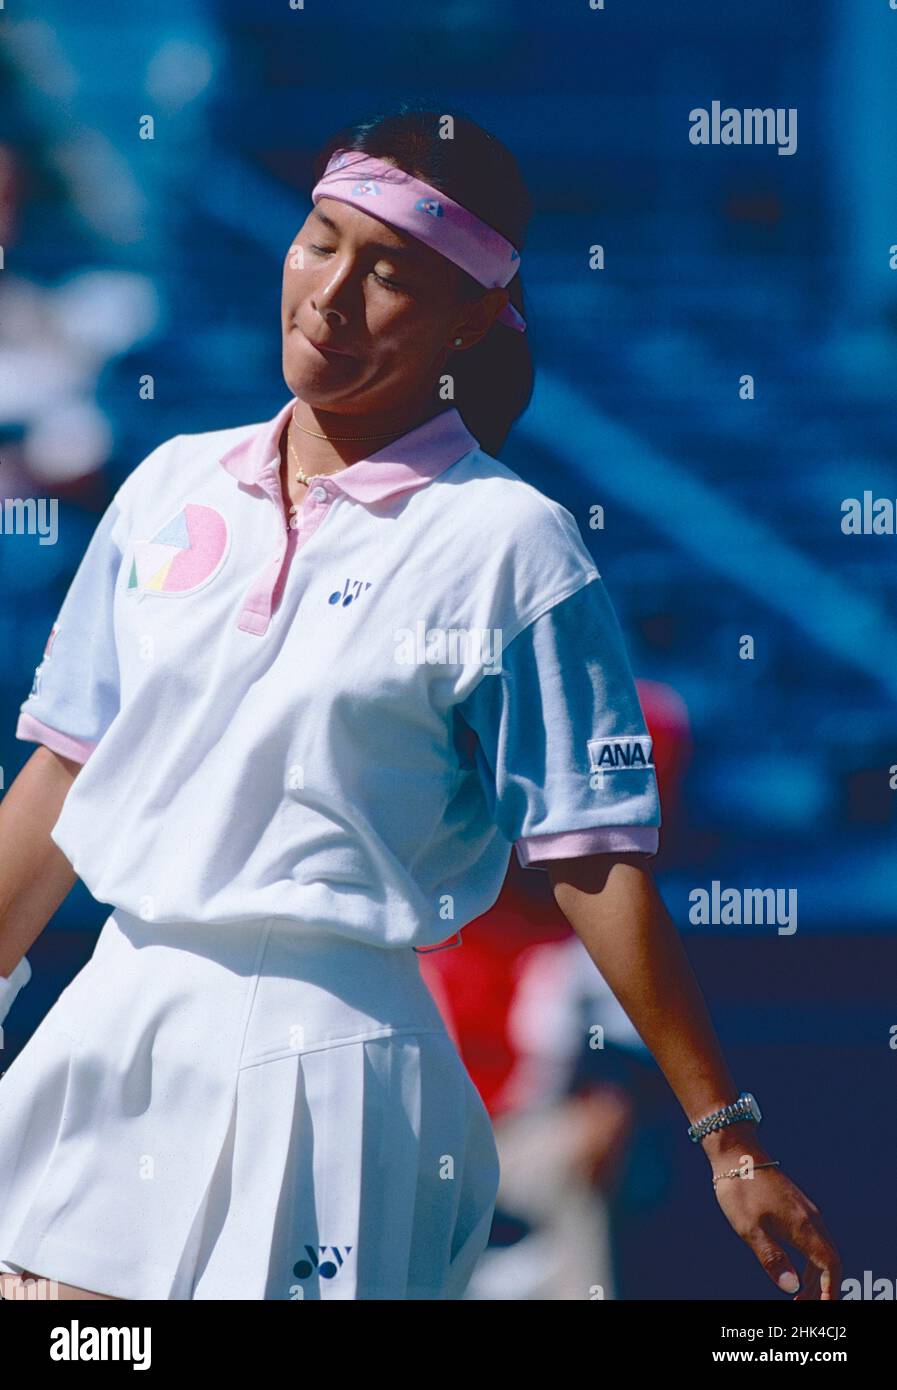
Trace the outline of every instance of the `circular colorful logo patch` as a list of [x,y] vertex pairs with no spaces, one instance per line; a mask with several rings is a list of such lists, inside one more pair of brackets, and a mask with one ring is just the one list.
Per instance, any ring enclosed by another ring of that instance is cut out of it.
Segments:
[[149,540],[135,544],[127,590],[136,594],[155,593],[176,597],[194,592],[209,582],[219,571],[228,550],[229,534],[225,518],[214,508],[199,503],[188,503]]

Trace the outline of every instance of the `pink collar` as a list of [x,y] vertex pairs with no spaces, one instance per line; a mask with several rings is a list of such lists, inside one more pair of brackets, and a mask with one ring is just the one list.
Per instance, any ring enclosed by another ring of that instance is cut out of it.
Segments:
[[[328,478],[346,494],[361,503],[371,503],[423,486],[479,444],[469,431],[456,407],[448,407],[376,452]],[[264,423],[220,458],[221,465],[242,483],[261,486],[264,475],[277,475],[280,465],[278,441],[298,400],[293,396],[270,421]]]

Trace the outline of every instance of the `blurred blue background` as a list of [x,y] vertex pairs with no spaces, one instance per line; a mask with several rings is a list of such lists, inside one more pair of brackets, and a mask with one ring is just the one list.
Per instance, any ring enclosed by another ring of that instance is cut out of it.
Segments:
[[[0,482],[5,497],[47,494],[61,500],[58,545],[6,533],[0,546],[2,648],[0,754],[7,788],[32,750],[12,733],[62,596],[114,487],[165,437],[270,418],[288,395],[280,370],[280,261],[307,212],[312,154],[336,128],[386,101],[438,90],[505,141],[518,157],[537,207],[522,265],[537,380],[533,402],[502,451],[506,463],[573,511],[616,604],[637,676],[675,691],[686,709],[693,748],[659,880],[683,933],[739,1084],[755,1091],[768,1114],[766,1145],[822,1209],[850,1272],[895,1276],[895,1050],[895,800],[888,769],[897,762],[895,536],[842,534],[842,500],[897,496],[897,273],[888,262],[897,234],[897,15],[884,0],[616,5],[450,0],[428,6],[210,3],[76,6],[45,0],[6,11],[0,31],[0,242]],[[777,1297],[714,1207],[704,1160],[684,1138],[681,1111],[670,1096],[666,1196],[624,1232],[621,1293],[632,1298]],[[88,953],[105,913],[78,884],[32,952],[35,974],[7,1026],[6,1064]],[[798,930],[690,925],[687,894],[718,879],[724,885],[797,888]],[[712,104],[798,108],[797,149],[690,144],[688,112]],[[155,116],[155,140],[138,138],[143,114]],[[755,377],[755,400],[739,398],[742,374]],[[741,635],[754,636],[755,659],[739,659]],[[139,399],[142,375],[155,378],[155,399]],[[605,269],[589,268],[593,245],[604,246]],[[588,526],[594,505],[604,507],[603,529]]]

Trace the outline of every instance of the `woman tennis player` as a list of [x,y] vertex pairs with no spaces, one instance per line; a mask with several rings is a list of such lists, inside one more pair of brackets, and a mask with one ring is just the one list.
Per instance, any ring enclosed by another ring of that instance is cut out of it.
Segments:
[[291,395],[271,421],[167,439],[128,476],[103,515],[59,612],[15,732],[39,745],[0,805],[0,1017],[31,974],[26,953],[79,875],[98,901],[112,906],[93,953],[0,1080],[0,1266],[7,1299],[35,1278],[66,1299],[459,1299],[488,1238],[500,1173],[490,1121],[420,973],[418,952],[459,945],[461,929],[496,901],[514,847],[521,863],[548,870],[558,903],[662,1068],[708,1161],[718,1204],[776,1283],[798,1288],[787,1243],[806,1259],[798,1298],[837,1298],[839,1263],[817,1210],[761,1147],[756,1100],[735,1088],[680,942],[648,872],[661,821],[651,747],[616,618],[573,516],[494,457],[532,390],[519,269],[529,202],[512,155],[473,121],[405,108],[341,132],[319,154],[310,212],[285,255],[282,296],[283,375]]

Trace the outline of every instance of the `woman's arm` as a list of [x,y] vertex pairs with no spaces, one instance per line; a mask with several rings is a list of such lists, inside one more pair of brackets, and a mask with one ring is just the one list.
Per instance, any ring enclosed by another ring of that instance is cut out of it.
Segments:
[[[739,1090],[729,1071],[703,997],[680,938],[641,855],[598,855],[546,862],[556,901],[661,1069],[691,1123],[737,1098]],[[816,1208],[777,1167],[757,1170],[751,1181],[726,1178],[716,1185],[716,1198],[733,1227],[751,1247],[774,1283],[795,1271],[776,1240],[784,1239],[809,1257],[800,1298],[838,1298],[841,1274],[837,1253]],[[701,1142],[714,1174],[739,1166],[743,1154],[759,1164],[770,1158],[759,1141],[756,1125],[747,1120],[707,1135]],[[779,1287],[794,1293],[798,1283],[785,1280]]]
[[25,764],[0,802],[0,977],[10,975],[74,885],[77,875],[49,834],[58,817],[67,794],[82,765],[40,745]]

